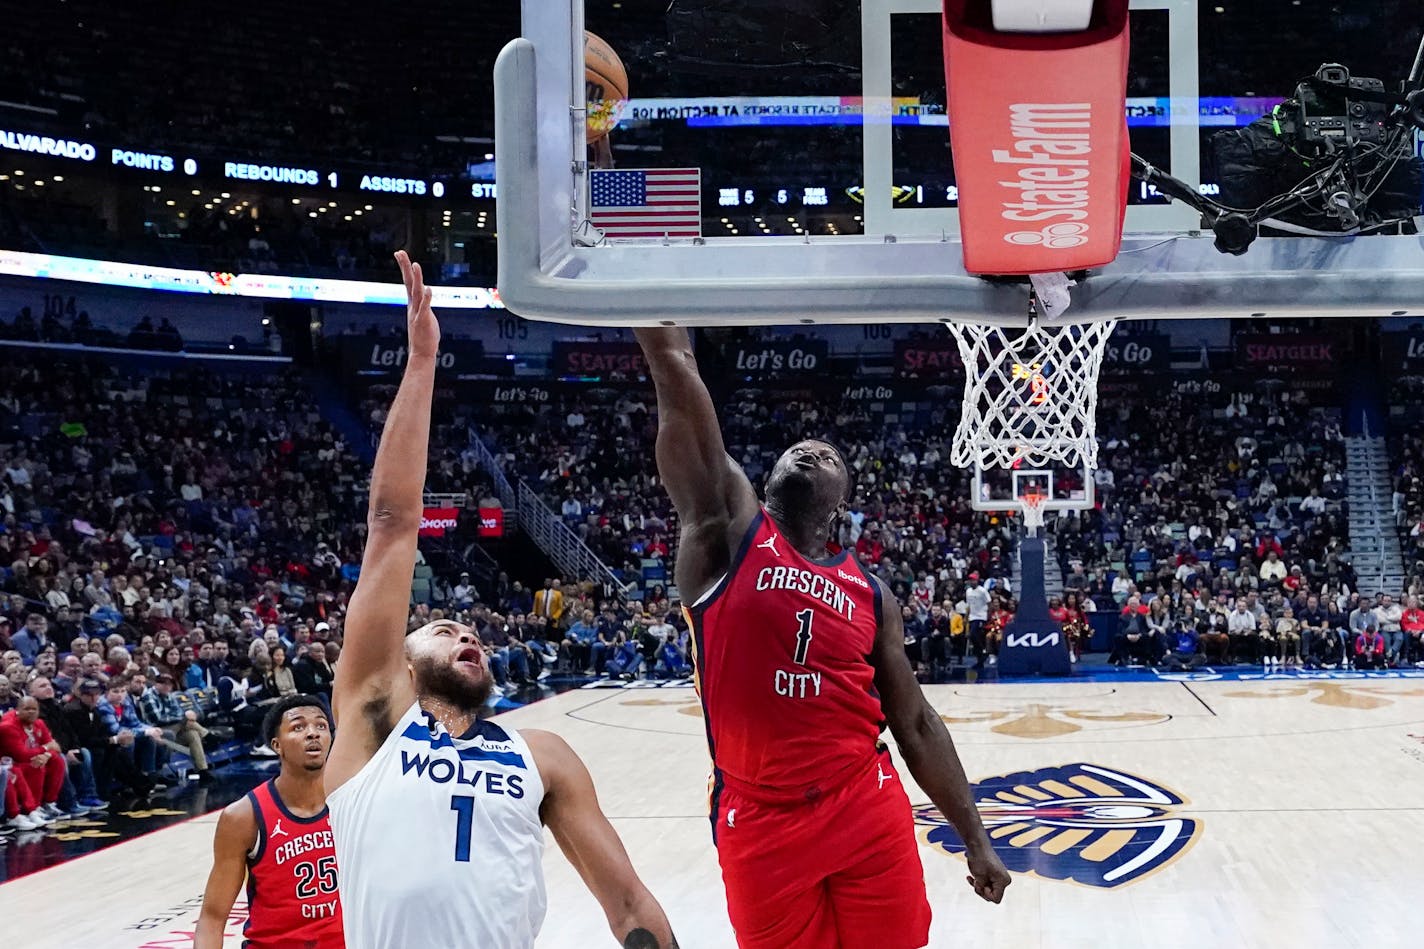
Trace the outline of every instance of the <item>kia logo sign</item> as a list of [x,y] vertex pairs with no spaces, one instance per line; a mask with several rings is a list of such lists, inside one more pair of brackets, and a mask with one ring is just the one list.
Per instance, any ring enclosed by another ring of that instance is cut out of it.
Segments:
[[426,507],[424,509],[419,531],[419,535],[428,537],[443,536],[450,530],[458,526],[459,509],[454,507],[442,508]]
[[1005,639],[1005,645],[1012,648],[1023,647],[1035,648],[1059,645],[1061,641],[1060,634],[1055,631],[1052,632],[1031,632],[1019,634],[1006,634]]

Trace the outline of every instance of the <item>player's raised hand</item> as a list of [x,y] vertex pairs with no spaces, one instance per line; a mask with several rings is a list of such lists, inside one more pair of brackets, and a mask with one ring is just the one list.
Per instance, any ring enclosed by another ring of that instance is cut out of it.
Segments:
[[400,267],[408,298],[408,348],[411,357],[422,356],[434,358],[438,351],[440,339],[440,329],[431,305],[433,291],[424,285],[421,264],[411,262],[407,252],[396,251],[395,258]]
[[1013,880],[998,856],[991,847],[987,847],[977,850],[972,850],[966,855],[970,873],[965,879],[982,899],[997,904],[1001,902],[1006,888]]

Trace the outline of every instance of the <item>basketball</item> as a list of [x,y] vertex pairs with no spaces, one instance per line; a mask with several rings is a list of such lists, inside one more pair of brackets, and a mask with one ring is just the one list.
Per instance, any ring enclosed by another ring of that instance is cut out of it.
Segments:
[[587,103],[586,138],[590,144],[606,136],[617,123],[628,97],[628,81],[625,68],[620,58],[608,43],[595,34],[585,31],[586,99]]

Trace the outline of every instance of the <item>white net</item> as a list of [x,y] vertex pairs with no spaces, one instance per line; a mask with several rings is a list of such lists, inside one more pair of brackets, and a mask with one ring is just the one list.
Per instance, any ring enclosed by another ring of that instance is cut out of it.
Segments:
[[995,468],[1067,466],[1097,468],[1095,428],[1098,379],[1107,340],[1117,321],[1077,324],[1045,323],[1036,319],[1025,328],[949,323],[965,366],[966,382],[960,421],[954,437],[952,461],[955,465]]
[[1044,525],[1044,511],[1042,506],[1045,496],[1035,493],[1030,493],[1022,496],[1022,506],[1023,525],[1028,536],[1038,536]]

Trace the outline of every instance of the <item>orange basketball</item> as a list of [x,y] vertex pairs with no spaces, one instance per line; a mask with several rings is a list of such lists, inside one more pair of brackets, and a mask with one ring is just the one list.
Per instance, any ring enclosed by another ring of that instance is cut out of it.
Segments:
[[592,143],[607,135],[617,123],[628,98],[628,81],[625,67],[616,53],[603,39],[585,30],[586,102],[587,108],[586,131],[587,142]]

